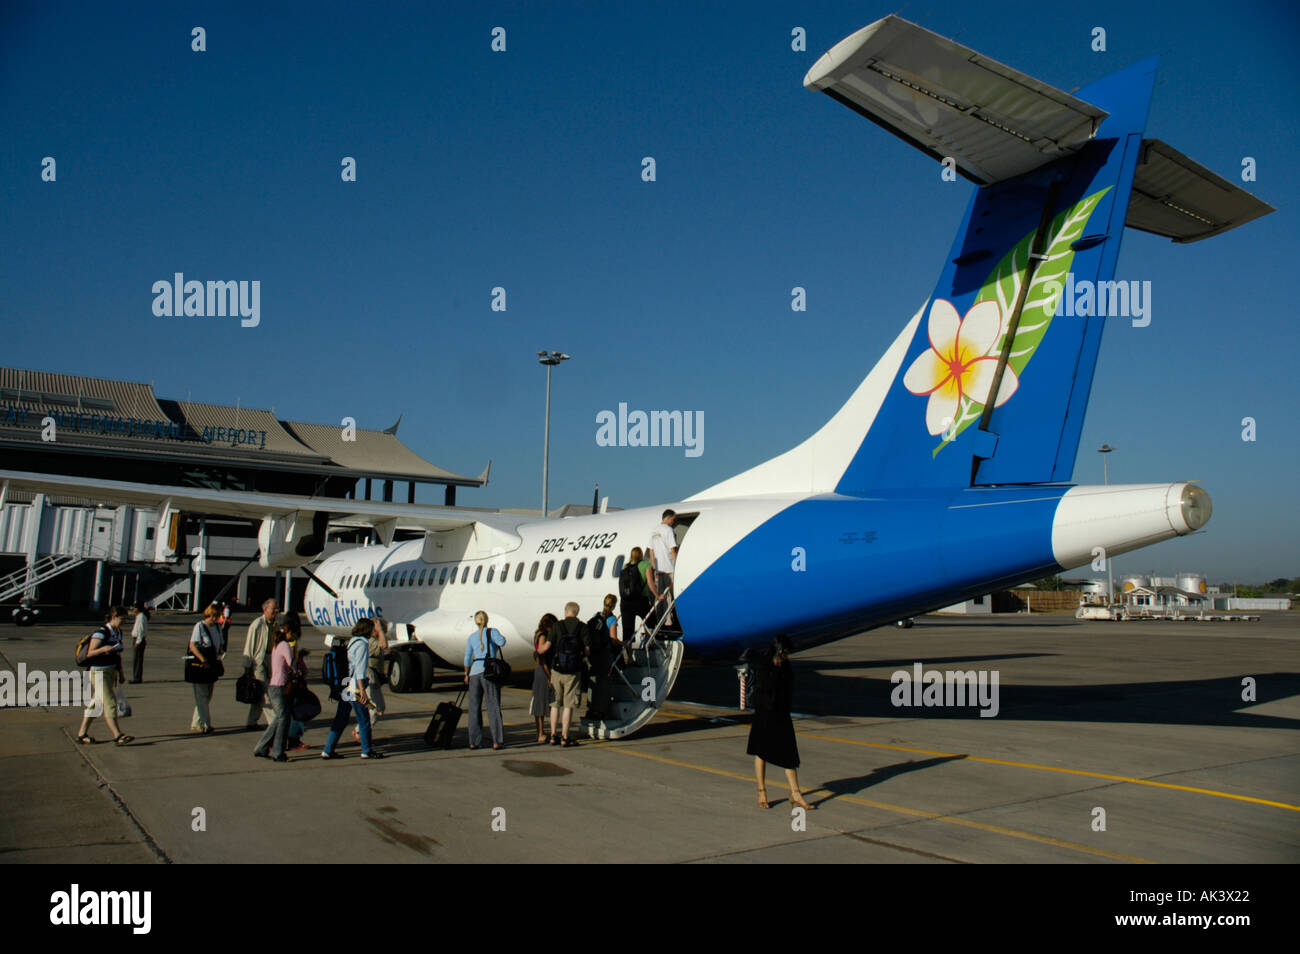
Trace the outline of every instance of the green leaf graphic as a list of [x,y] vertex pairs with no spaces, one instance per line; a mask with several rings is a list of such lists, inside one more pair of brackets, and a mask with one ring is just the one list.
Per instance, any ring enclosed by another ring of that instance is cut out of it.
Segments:
[[[1071,244],[1083,235],[1088,220],[1102,197],[1110,190],[1109,186],[1058,214],[1049,225],[1046,258],[1039,264],[1029,288],[1008,361],[1009,367],[1019,376],[1042,340],[1053,318],[1074,254]],[[988,300],[997,301],[1003,323],[1003,333],[990,354],[999,355],[1005,345],[1006,324],[1019,294],[1029,261],[1029,252],[1034,234],[1032,230],[1009,251],[988,276],[974,302]],[[931,456],[935,456],[981,416],[984,405],[963,396],[956,419]]]

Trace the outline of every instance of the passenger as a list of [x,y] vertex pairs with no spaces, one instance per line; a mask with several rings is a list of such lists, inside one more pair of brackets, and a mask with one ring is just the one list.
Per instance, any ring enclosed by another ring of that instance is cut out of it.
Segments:
[[117,721],[116,691],[121,677],[121,660],[123,641],[120,626],[126,614],[125,608],[114,606],[105,613],[104,624],[93,633],[86,655],[91,675],[91,696],[86,705],[76,739],[80,744],[91,744],[96,741],[89,733],[95,717],[102,712],[117,745],[124,745],[132,742],[134,737],[121,733]]
[[233,618],[231,605],[228,601],[219,605],[221,610],[220,626],[222,641],[219,650],[219,654],[224,657],[229,645],[229,631]]
[[496,630],[488,627],[488,615],[480,609],[473,617],[478,629],[467,638],[464,660],[466,682],[468,686],[469,736],[469,749],[479,749],[482,739],[482,706],[486,700],[494,750],[502,749],[504,741],[504,734],[500,704],[500,687],[483,676],[486,660],[501,655],[499,650],[507,644],[505,638]]
[[132,663],[133,667],[133,676],[129,683],[140,684],[143,680],[143,667],[146,644],[147,628],[150,615],[148,608],[144,604],[136,603],[133,609],[134,618],[132,631],[133,647]]
[[[573,710],[579,699],[582,674],[585,670],[589,639],[586,625],[578,619],[579,605],[574,601],[565,605],[565,618],[554,625],[548,641],[538,647],[541,652],[551,654],[551,685],[555,693],[550,712],[550,744],[568,746],[575,744],[569,736]],[[557,737],[557,721],[561,721],[561,734]]]
[[619,599],[613,594],[606,594],[601,612],[591,618],[587,625],[590,639],[590,663],[593,679],[593,685],[586,718],[599,721],[606,718],[613,695],[614,677],[612,671],[617,656],[621,653],[623,644],[619,640],[618,618],[613,611]]
[[[647,572],[647,582],[653,579],[650,588],[655,604],[651,616],[656,623],[660,615],[667,611],[670,596],[677,553],[677,543],[673,528],[676,518],[675,512],[667,508],[662,515],[662,521],[652,531],[647,556],[652,565],[653,573]],[[671,613],[665,625],[672,626]],[[647,628],[651,628],[654,624],[647,619]]]
[[285,634],[294,663],[290,678],[289,708],[290,718],[288,745],[288,750],[305,750],[312,747],[301,740],[305,730],[305,723],[293,716],[293,697],[296,692],[308,689],[309,676],[306,658],[309,654],[308,650],[298,648],[301,635],[301,623],[298,613],[290,611],[281,616],[277,628]]
[[321,754],[322,759],[336,759],[341,757],[334,749],[351,715],[355,715],[360,730],[359,735],[363,759],[379,759],[384,757],[382,753],[372,748],[370,733],[370,722],[367,711],[369,699],[367,690],[369,662],[368,641],[379,625],[377,618],[366,617],[359,620],[353,627],[347,646],[349,671],[327,739]]
[[273,634],[274,643],[270,658],[270,677],[267,688],[268,697],[275,715],[252,752],[255,757],[268,757],[268,748],[272,748],[269,757],[278,762],[288,761],[285,749],[290,727],[289,696],[292,656],[284,627],[278,627]]
[[534,653],[535,665],[530,706],[530,714],[535,718],[539,744],[546,741],[544,722],[547,711],[550,707],[550,700],[552,693],[550,685],[550,653],[541,651],[539,647],[544,643],[549,646],[548,636],[557,619],[554,614],[548,613],[541,618],[534,636]]
[[[619,593],[621,609],[621,624],[622,640],[628,651],[635,646],[636,618],[646,618],[650,608],[649,590],[646,583],[646,571],[650,566],[649,562],[643,559],[643,550],[639,547],[633,547],[629,555],[629,559],[619,577]],[[625,650],[625,659],[631,660]]]
[[[220,626],[220,608],[214,603],[205,608],[202,619],[195,625],[190,638],[188,649],[191,654],[202,660],[202,665],[206,670],[215,667],[223,655],[224,643]],[[191,724],[191,731],[209,734],[213,731],[210,716],[210,701],[213,695],[216,682],[215,676],[210,682],[193,682],[195,706]]]
[[805,809],[815,808],[802,797],[796,770],[800,763],[791,715],[793,675],[788,657],[792,646],[785,636],[778,635],[767,650],[756,653],[747,653],[754,665],[754,689],[752,697],[755,710],[746,752],[755,757],[755,772],[758,788],[758,803],[760,808],[769,809],[765,786],[765,770],[767,761],[784,768],[793,804]]
[[[389,646],[387,635],[389,624],[380,617],[376,633],[370,636],[368,643],[370,662],[368,674],[370,702],[368,709],[371,726],[372,742],[374,738],[374,726],[377,720],[387,710],[382,688],[383,682],[386,678],[385,670],[386,662],[384,656]],[[359,742],[359,734],[358,727],[353,727],[353,740]]]
[[[244,649],[244,654],[251,662],[254,676],[265,688],[268,678],[267,664],[279,608],[276,599],[268,599],[262,603],[262,613],[248,627]],[[265,711],[264,700],[259,699],[250,704],[246,725],[247,730],[257,729],[259,716],[264,716],[269,726],[271,718]]]

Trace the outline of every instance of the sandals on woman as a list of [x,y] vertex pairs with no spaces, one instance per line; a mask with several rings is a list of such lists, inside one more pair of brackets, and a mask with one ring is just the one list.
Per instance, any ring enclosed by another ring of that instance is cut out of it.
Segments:
[[126,745],[134,741],[134,736],[123,734],[116,737],[114,741],[115,745],[120,746]]
[[81,735],[75,738],[79,744],[87,745],[85,744],[95,744],[99,741],[88,735]]
[[767,799],[765,787],[759,787],[758,792],[758,807],[761,809],[769,809],[770,805]]

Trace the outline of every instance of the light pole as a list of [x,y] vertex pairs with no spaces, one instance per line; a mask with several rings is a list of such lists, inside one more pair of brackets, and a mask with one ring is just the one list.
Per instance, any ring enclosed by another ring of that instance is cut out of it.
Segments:
[[[1108,454],[1116,449],[1104,441],[1098,451],[1103,456],[1104,476],[1104,483],[1108,487]],[[1108,576],[1108,604],[1113,604],[1113,572],[1111,564],[1111,560],[1108,553],[1106,561]]]
[[550,408],[551,374],[552,368],[572,356],[556,351],[537,351],[539,363],[547,366],[547,383],[545,413],[543,479],[542,518],[546,517],[548,513],[548,478],[549,456],[549,424]]

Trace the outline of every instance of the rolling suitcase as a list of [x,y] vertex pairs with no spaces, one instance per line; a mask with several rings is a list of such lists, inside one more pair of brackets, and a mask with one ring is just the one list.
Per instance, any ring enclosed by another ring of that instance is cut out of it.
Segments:
[[457,697],[455,702],[443,702],[438,705],[424,736],[425,744],[430,747],[450,748],[454,735],[464,711],[463,706],[465,693],[463,690]]

